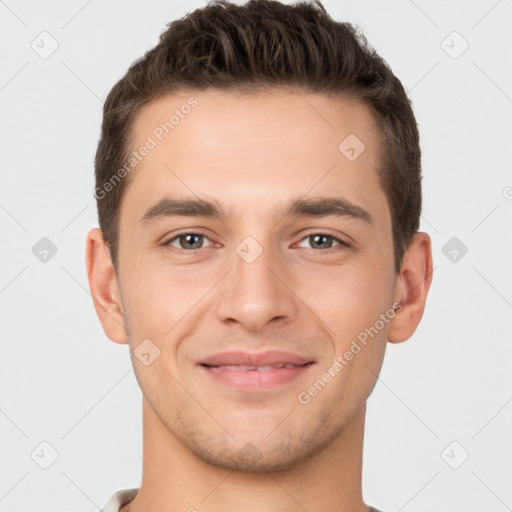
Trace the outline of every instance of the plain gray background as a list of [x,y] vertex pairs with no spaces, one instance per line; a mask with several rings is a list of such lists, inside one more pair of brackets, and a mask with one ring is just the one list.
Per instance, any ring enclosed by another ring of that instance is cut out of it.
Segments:
[[[0,511],[98,511],[116,490],[140,486],[142,452],[141,393],[134,376],[127,346],[114,344],[104,335],[88,291],[84,253],[86,232],[97,224],[92,164],[100,128],[102,100],[134,59],[155,44],[166,23],[206,3],[202,1],[74,1],[20,2],[0,1],[0,104],[1,108],[0,261]],[[512,371],[511,325],[512,301],[512,174],[511,170],[512,100],[512,4],[511,0],[428,2],[424,0],[363,1],[325,0],[324,5],[335,19],[359,24],[369,41],[388,62],[409,92],[420,128],[424,171],[424,206],[421,229],[432,236],[435,273],[423,321],[411,340],[388,348],[381,376],[369,401],[363,475],[365,500],[387,512],[500,512],[512,509]],[[47,237],[58,251],[43,262],[36,255],[42,237]]]

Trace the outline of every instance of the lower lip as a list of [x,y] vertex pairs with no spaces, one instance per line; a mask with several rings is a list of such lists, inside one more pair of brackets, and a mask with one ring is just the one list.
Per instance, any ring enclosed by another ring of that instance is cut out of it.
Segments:
[[312,367],[314,363],[309,363],[305,365],[291,368],[279,368],[268,370],[251,370],[245,371],[209,366],[199,365],[202,369],[215,380],[224,384],[243,390],[256,390],[269,389],[279,385],[291,382],[303,375]]

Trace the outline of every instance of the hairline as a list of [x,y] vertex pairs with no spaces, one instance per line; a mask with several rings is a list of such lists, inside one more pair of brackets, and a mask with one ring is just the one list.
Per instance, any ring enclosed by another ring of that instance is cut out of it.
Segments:
[[[377,168],[373,168],[378,176],[380,188],[384,195],[390,217],[391,225],[393,266],[396,275],[403,256],[399,258],[399,249],[396,245],[394,212],[392,208],[391,201],[385,186],[386,170],[391,162],[386,152],[385,148],[388,137],[381,122],[381,118],[371,103],[359,95],[357,90],[346,89],[338,91],[324,90],[307,85],[296,85],[291,82],[287,84],[272,84],[268,82],[261,82],[255,85],[251,84],[240,84],[227,86],[211,85],[203,88],[182,84],[166,90],[162,90],[147,94],[134,108],[126,129],[126,140],[123,144],[123,161],[128,160],[130,153],[136,149],[136,141],[135,124],[148,106],[166,96],[181,96],[190,93],[206,92],[213,91],[229,95],[231,93],[244,97],[289,93],[299,94],[303,92],[307,94],[317,94],[325,97],[353,102],[365,107],[374,123],[372,129],[377,129],[377,141],[376,150]],[[121,188],[116,211],[115,228],[114,266],[118,267],[119,261],[120,215],[123,201],[134,179],[134,175],[140,170],[137,165],[125,178]]]

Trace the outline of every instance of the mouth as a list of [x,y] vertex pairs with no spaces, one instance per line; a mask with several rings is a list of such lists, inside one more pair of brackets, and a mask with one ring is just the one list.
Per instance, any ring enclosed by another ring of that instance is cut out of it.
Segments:
[[273,388],[296,380],[305,374],[311,367],[315,365],[315,361],[309,360],[298,355],[281,352],[269,352],[261,354],[253,354],[241,352],[231,352],[216,355],[206,359],[198,365],[205,374],[216,383],[243,391],[256,391]]
[[301,365],[295,365],[291,363],[284,363],[272,365],[260,366],[254,366],[232,365],[209,365],[203,364],[201,365],[208,368],[217,369],[226,369],[240,371],[268,371],[276,369],[287,368],[298,368],[314,363],[312,362]]

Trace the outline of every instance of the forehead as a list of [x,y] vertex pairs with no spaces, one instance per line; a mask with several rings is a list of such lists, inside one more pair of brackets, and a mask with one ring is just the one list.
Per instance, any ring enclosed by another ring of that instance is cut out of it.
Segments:
[[229,212],[245,214],[278,208],[291,197],[314,195],[341,196],[374,212],[375,216],[388,216],[387,203],[378,178],[378,135],[374,117],[367,106],[358,101],[341,97],[280,90],[247,94],[213,90],[170,93],[149,103],[140,110],[132,127],[132,150],[138,151],[144,145],[152,147],[131,172],[122,207],[131,217],[141,213],[152,203],[166,195],[215,197]]

